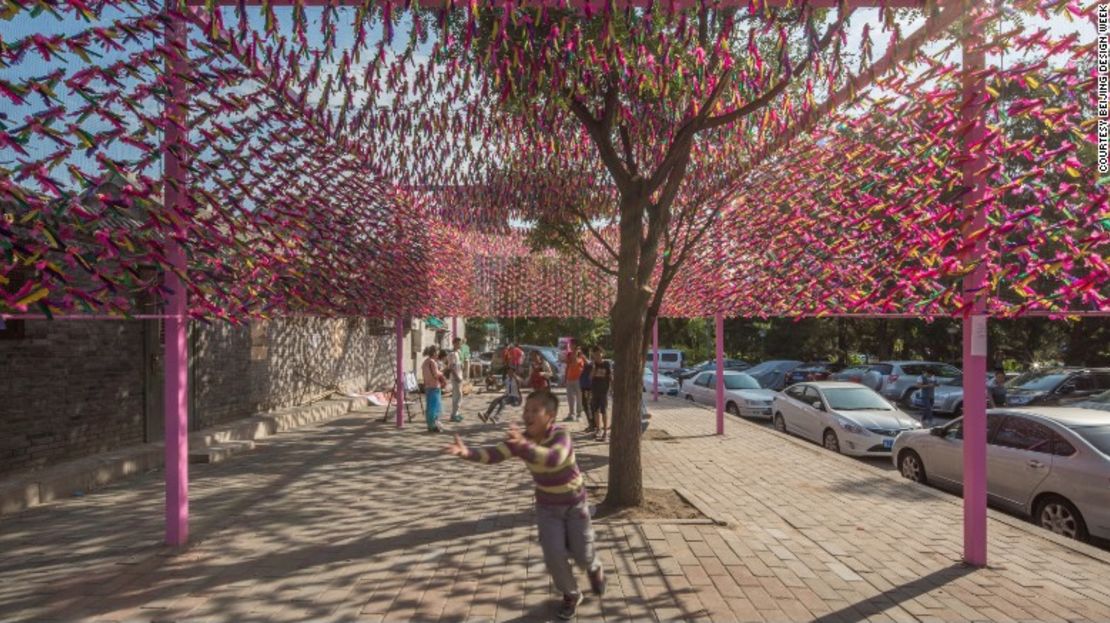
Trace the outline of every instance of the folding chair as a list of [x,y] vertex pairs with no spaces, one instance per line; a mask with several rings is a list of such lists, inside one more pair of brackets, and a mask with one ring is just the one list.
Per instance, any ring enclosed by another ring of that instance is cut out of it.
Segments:
[[[422,416],[424,416],[424,411],[423,400],[419,397],[423,394],[422,387],[418,384],[415,372],[406,372],[404,375],[404,389],[403,402],[406,414],[406,419],[410,424],[414,418],[414,410],[412,406],[414,403],[419,406]],[[382,422],[388,422],[390,418],[389,410],[397,393],[395,389],[391,394],[386,406],[385,414],[383,415]],[[414,399],[411,394],[417,394]]]

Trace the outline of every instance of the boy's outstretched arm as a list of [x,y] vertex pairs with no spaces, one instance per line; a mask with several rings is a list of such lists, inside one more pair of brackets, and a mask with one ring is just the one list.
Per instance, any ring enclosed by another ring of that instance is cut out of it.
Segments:
[[454,443],[444,448],[444,453],[458,456],[467,460],[488,464],[492,464],[502,462],[512,456],[507,445],[503,442],[494,446],[478,448],[468,448],[456,433]]

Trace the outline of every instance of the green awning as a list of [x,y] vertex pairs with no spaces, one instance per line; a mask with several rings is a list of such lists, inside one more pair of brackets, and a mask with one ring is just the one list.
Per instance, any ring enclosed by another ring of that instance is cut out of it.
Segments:
[[425,320],[425,323],[430,327],[437,330],[447,330],[447,326],[444,321],[436,317],[432,316],[428,316]]

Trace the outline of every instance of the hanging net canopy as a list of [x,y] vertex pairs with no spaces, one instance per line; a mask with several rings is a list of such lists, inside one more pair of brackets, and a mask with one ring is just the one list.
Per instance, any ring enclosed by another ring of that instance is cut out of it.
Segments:
[[[892,1],[857,10],[838,2],[465,2],[205,3],[172,7],[136,0],[0,0],[0,313],[135,315],[156,310],[166,296],[167,248],[180,245],[188,261],[181,276],[194,318],[232,320],[289,315],[354,316],[453,314],[472,316],[600,316],[609,314],[616,290],[622,197],[634,182],[672,209],[655,249],[652,283],[666,285],[661,315],[962,314],[961,283],[976,268],[986,274],[980,297],[991,315],[1110,313],[1108,180],[1096,168],[1095,3],[1055,0],[985,3]],[[983,34],[975,49],[987,57],[987,68],[968,76],[959,63],[961,25],[974,21]],[[167,148],[185,163],[184,183],[163,173]],[[983,194],[963,185],[969,162],[987,183]],[[982,106],[983,132],[971,133],[965,110]],[[965,101],[963,84],[970,79],[986,87],[974,101]],[[182,190],[185,200],[162,205],[165,191]],[[173,24],[185,25],[185,42],[167,36]],[[165,143],[173,127],[188,132],[183,142]],[[175,96],[188,114],[172,115]]]

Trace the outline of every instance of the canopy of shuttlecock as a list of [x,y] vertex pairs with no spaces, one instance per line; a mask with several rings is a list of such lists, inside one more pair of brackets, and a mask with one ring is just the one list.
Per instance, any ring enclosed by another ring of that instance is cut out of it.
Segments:
[[[957,315],[967,310],[961,280],[977,266],[986,270],[982,297],[992,315],[1110,311],[1108,178],[1097,174],[1097,105],[1092,2],[1022,1],[937,22],[963,3],[928,3],[920,10],[811,8],[805,3],[578,3],[483,1],[421,4],[386,2],[310,6],[294,1],[165,7],[141,0],[1,0],[0,93],[0,313],[133,315],[157,310],[166,295],[167,244],[181,245],[188,261],[181,274],[194,318],[231,320],[292,315],[600,316],[610,313],[619,253],[615,222],[622,196],[582,115],[603,119],[628,173],[648,177],[671,157],[669,149],[693,118],[703,120],[680,183],[657,185],[674,202],[655,277],[668,283],[660,313],[667,316],[875,314]],[[964,96],[959,23],[976,19],[989,63],[976,77],[986,87],[970,102]],[[184,179],[163,177],[164,134],[175,123],[188,132],[177,153],[186,164]],[[987,194],[970,204],[962,168],[978,157]],[[185,86],[186,122],[167,114],[173,84]],[[982,107],[983,138],[968,143],[967,106]],[[937,26],[926,40],[910,41],[905,32],[911,22]],[[166,40],[169,23],[187,23],[187,44]],[[165,186],[183,184],[185,201],[163,206]],[[969,227],[975,210],[986,213],[985,227]],[[1071,22],[1075,33],[1043,25]]]

